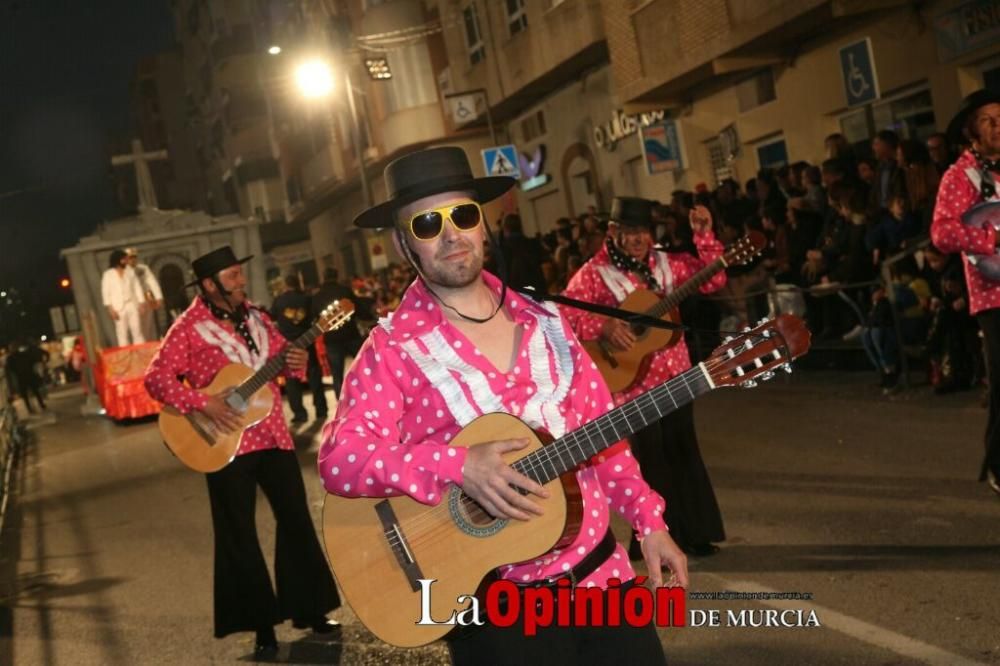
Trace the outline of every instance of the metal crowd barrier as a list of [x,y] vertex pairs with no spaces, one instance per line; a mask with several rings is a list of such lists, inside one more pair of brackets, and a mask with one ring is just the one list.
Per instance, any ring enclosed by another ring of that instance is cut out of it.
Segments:
[[0,372],[0,533],[2,533],[11,486],[11,479],[13,470],[16,464],[23,438],[22,432],[18,423],[17,414],[12,401],[12,397],[5,373]]

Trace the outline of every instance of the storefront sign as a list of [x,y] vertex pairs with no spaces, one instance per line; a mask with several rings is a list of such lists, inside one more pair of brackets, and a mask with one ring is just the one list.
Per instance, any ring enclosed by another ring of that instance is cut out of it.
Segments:
[[540,187],[546,184],[550,181],[550,175],[542,173],[546,153],[544,144],[540,144],[535,150],[533,155],[529,157],[526,154],[518,152],[518,156],[521,174],[521,190],[528,191]]
[[683,153],[676,121],[672,120],[666,120],[641,129],[641,143],[643,155],[647,170],[650,175],[684,168]]
[[636,133],[642,127],[647,127],[662,120],[665,116],[665,111],[656,111],[633,115],[628,115],[619,109],[613,113],[612,119],[602,125],[594,125],[594,140],[597,145],[609,151],[613,151],[622,139]]
[[945,63],[980,47],[996,43],[1000,38],[1000,0],[974,0],[962,4],[934,18],[934,30],[938,46],[940,60]]

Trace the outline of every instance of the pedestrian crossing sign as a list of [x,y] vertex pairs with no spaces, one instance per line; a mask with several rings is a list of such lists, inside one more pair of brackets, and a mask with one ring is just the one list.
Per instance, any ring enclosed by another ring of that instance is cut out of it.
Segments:
[[518,163],[517,151],[514,145],[509,144],[485,149],[481,150],[485,171],[487,176],[508,176],[516,179],[520,179],[521,175]]

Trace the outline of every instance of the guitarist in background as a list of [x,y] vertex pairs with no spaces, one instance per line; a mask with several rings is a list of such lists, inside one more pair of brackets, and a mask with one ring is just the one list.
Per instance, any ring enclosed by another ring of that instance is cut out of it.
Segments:
[[[457,484],[494,517],[528,521],[541,510],[531,496],[547,497],[549,492],[505,463],[500,454],[525,448],[525,440],[492,441],[467,448],[449,446],[449,441],[465,426],[482,414],[504,411],[557,437],[607,412],[613,406],[607,387],[560,313],[508,290],[494,276],[482,270],[487,234],[480,205],[506,193],[517,181],[506,177],[474,178],[463,150],[451,146],[410,153],[386,166],[389,200],[364,212],[354,222],[361,228],[393,228],[396,250],[416,267],[419,277],[408,287],[397,310],[374,327],[346,376],[336,418],[326,426],[318,466],[327,491],[344,496],[390,497],[404,495],[431,506],[439,503],[451,484]],[[669,566],[679,585],[687,586],[687,560],[668,535],[662,516],[664,501],[645,484],[626,442],[619,442],[576,473],[583,495],[583,523],[572,545],[540,556],[537,560],[500,567],[499,575],[520,585],[554,585],[563,577],[580,585],[606,587],[608,578],[617,577],[630,585],[635,577],[625,552],[609,531],[611,506],[637,530],[653,583],[662,584],[661,564]],[[506,629],[487,624],[448,641],[455,664],[663,664],[665,659],[654,627],[542,628],[537,636],[527,639],[519,622]]]
[[[603,248],[575,274],[564,292],[565,296],[605,306],[618,306],[636,289],[649,289],[663,297],[723,254],[723,246],[713,235],[711,215],[704,206],[695,206],[688,214],[698,254],[660,252],[653,248],[653,201],[632,197],[615,197],[610,216],[611,230]],[[675,541],[688,554],[700,556],[710,555],[719,549],[711,543],[725,538],[721,516],[712,486],[700,454],[695,429],[692,403],[673,412],[636,435],[634,449],[647,482],[666,499],[666,520]],[[614,395],[615,403],[620,405],[653,387],[680,374],[691,367],[688,349],[682,337],[677,344],[653,353],[644,373],[631,387]],[[593,340],[603,337],[613,349],[628,351],[637,339],[627,322],[563,306],[563,311],[580,340]],[[726,274],[720,272],[701,288],[702,293],[710,293],[724,287]],[[634,538],[629,551],[634,560],[642,556]]]
[[[278,649],[273,626],[291,618],[296,628],[310,628],[317,633],[330,633],[335,625],[324,614],[340,606],[339,596],[319,544],[309,512],[301,472],[291,436],[283,416],[278,386],[271,385],[276,407],[266,419],[244,431],[235,459],[221,471],[206,474],[215,536],[214,598],[216,638],[243,631],[256,631],[255,653],[259,656],[274,655]],[[268,359],[285,353],[286,342],[265,313],[247,300],[242,265],[253,257],[238,259],[228,245],[193,260],[193,268],[200,293],[169,330],[145,375],[145,387],[151,396],[185,414],[197,409],[212,419],[221,430],[231,433],[239,424],[236,413],[218,396],[206,395],[197,389],[209,385],[220,369],[231,363],[241,363],[259,370]],[[263,489],[277,521],[275,572],[278,592],[276,597],[260,546],[255,523],[256,485]],[[300,378],[307,362],[307,352],[299,349],[288,349],[286,374]]]
[[930,231],[933,244],[944,253],[962,253],[969,296],[969,312],[977,319],[984,337],[989,393],[989,413],[985,437],[986,453],[980,474],[980,481],[986,481],[993,492],[1000,496],[1000,281],[990,279],[970,263],[969,255],[995,255],[1000,245],[1000,236],[994,226],[1000,214],[994,213],[990,223],[979,228],[962,224],[962,215],[975,205],[985,202],[1000,202],[1000,92],[983,89],[966,96],[948,127],[948,137],[955,145],[962,144],[969,146],[942,176]]

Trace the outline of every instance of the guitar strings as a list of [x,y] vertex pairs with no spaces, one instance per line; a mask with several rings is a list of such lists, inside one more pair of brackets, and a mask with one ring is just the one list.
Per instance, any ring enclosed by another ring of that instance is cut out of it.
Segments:
[[[447,503],[443,502],[406,521],[406,540],[411,543],[420,543],[435,537],[451,528],[451,520],[440,521],[428,527],[428,522],[439,518],[438,514],[447,508]],[[524,472],[536,473],[540,470],[544,472],[544,467],[547,463],[555,470],[554,461],[559,457],[559,463],[563,465],[562,454],[571,452],[571,447],[580,446],[580,435],[572,435],[573,441],[567,436],[528,455],[537,454],[538,462],[529,462],[529,467]],[[638,399],[625,404],[618,415],[611,417],[607,422],[618,437],[618,431],[614,424],[627,424],[634,415],[643,415],[643,410],[653,406],[659,412],[655,402],[641,407]],[[490,522],[497,520],[483,509],[479,503],[463,493],[460,501],[467,516],[475,521],[483,520]],[[688,369],[677,377],[694,397],[688,381],[701,374],[701,364]],[[703,363],[706,370],[712,371],[731,358],[713,358]],[[387,539],[394,550],[401,545],[400,536],[386,531]],[[667,394],[676,407],[680,407],[668,387]],[[574,432],[579,433],[595,421],[593,421]],[[606,427],[598,427],[601,433],[605,433]],[[667,382],[655,388],[666,387]],[[593,441],[588,434],[588,440]],[[527,457],[520,460],[526,461]]]
[[[442,502],[407,521],[407,540],[414,543],[425,541],[428,536],[435,536],[451,527],[451,520],[436,524],[428,530],[422,529],[430,520],[435,519],[446,504]],[[552,463],[558,456],[562,464],[561,457],[563,453],[570,453],[570,447],[579,445],[578,441],[570,442],[564,437],[550,445],[537,450],[532,454],[538,454],[540,461],[537,465],[532,463],[528,471],[537,472],[540,468],[544,473],[544,463]],[[464,493],[461,499],[462,507],[470,518],[491,522],[497,519],[485,511],[477,502]],[[614,416],[608,421],[617,437],[617,430],[614,426],[615,422],[627,424],[631,416],[643,413],[637,399],[624,405],[618,416]],[[682,381],[694,398],[688,381],[694,376],[700,375],[701,364],[688,369],[676,377]],[[709,359],[703,363],[705,369],[710,371],[733,359],[723,357]],[[386,534],[394,548],[401,544],[398,537]],[[679,406],[673,398],[673,394],[667,389],[668,395],[675,404],[675,408]],[[579,432],[591,424],[587,424],[575,432]],[[668,382],[655,388],[665,388]],[[598,428],[603,433],[605,428]],[[577,441],[580,436],[573,436]],[[655,407],[655,402],[650,403]]]

